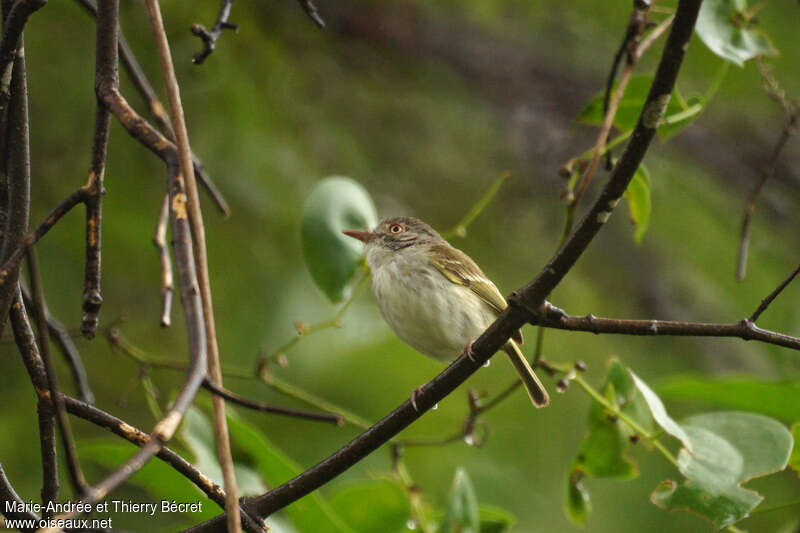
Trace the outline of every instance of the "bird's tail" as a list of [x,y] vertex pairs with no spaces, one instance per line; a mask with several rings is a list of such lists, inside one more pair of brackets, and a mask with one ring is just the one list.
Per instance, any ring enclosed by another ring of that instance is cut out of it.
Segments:
[[549,404],[549,395],[529,364],[517,345],[512,339],[503,348],[508,355],[512,363],[520,377],[533,404],[538,408],[544,407]]

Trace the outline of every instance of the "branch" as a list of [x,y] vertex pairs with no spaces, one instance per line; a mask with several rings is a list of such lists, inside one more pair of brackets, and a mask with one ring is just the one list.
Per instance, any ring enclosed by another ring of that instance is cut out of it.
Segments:
[[233,4],[233,0],[222,0],[216,22],[210,31],[200,24],[193,24],[190,30],[192,34],[196,36],[202,40],[203,46],[202,50],[194,55],[193,59],[193,63],[198,65],[203,63],[208,56],[215,50],[216,43],[223,31],[227,29],[237,31],[239,26],[229,21],[230,12]]
[[[142,431],[100,409],[65,395],[64,401],[69,413],[108,430],[139,447],[144,446],[148,441],[148,435]],[[225,508],[225,493],[220,487],[178,454],[165,446],[155,455],[192,482],[206,495],[223,509]],[[264,530],[259,520],[242,511],[244,527],[249,531],[263,533]]]
[[[82,400],[88,403],[94,403],[95,399],[94,394],[89,383],[86,371],[79,353],[66,327],[59,321],[50,314],[45,301],[45,312],[49,334],[56,341],[71,371]],[[28,308],[33,308],[33,301],[26,287],[20,282],[20,287],[24,304]]]
[[748,319],[750,322],[755,323],[760,316],[774,300],[794,279],[800,272],[800,265],[786,278],[766,297],[762,301],[758,307]]
[[[187,195],[187,205],[183,205],[184,213],[188,205],[189,222],[194,241],[196,253],[194,257],[202,306],[207,351],[208,380],[218,387],[222,387],[223,382],[215,324],[206,246],[206,238],[188,135],[179,89],[158,0],[146,0],[149,18],[160,60],[162,73],[167,90],[172,122],[179,155],[180,170],[184,177]],[[225,412],[225,403],[222,397],[215,395],[212,400],[217,453],[223,475],[226,492],[227,529],[229,533],[237,533],[241,531],[238,501],[238,492]],[[231,5],[223,3],[223,10],[229,11]]]
[[162,312],[160,321],[161,327],[169,327],[171,323],[171,316],[173,289],[173,276],[170,256],[167,247],[167,226],[169,218],[169,195],[167,194],[164,199],[159,216],[153,241],[158,253],[161,267],[162,289]]
[[14,337],[37,397],[37,408],[43,479],[41,497],[43,504],[58,501],[59,482],[58,475],[54,408],[49,392],[45,367],[36,344],[35,336],[26,312],[25,307],[18,296],[12,305],[9,317]]
[[54,404],[56,421],[58,425],[70,477],[75,493],[80,496],[86,495],[87,487],[86,480],[81,469],[71,428],[61,394],[55,367],[49,347],[49,340],[43,296],[43,292],[36,254],[32,245],[28,245],[27,252],[27,263],[34,307],[34,316],[37,327],[41,357],[44,364],[50,401]]
[[756,340],[800,351],[800,337],[795,337],[760,328],[747,318],[735,323],[708,323],[679,321],[620,319],[604,318],[588,315],[580,317],[566,314],[561,310],[548,304],[541,314],[532,318],[530,323],[556,329],[588,332],[596,334],[606,333],[642,336],[684,336],[707,337],[734,337],[746,340]]
[[[677,8],[676,16],[648,97],[630,142],[622,155],[601,195],[567,242],[539,275],[528,285],[512,295],[512,303],[499,317],[473,344],[473,361],[463,355],[430,382],[422,387],[415,396],[417,409],[408,400],[338,451],[293,479],[259,497],[250,499],[244,506],[262,516],[268,516],[320,487],[351,467],[405,428],[450,393],[483,365],[529,318],[529,311],[541,308],[546,297],[568,272],[601,228],[620,198],[642,160],[665,109],[692,33],[701,0],[681,0]],[[218,517],[187,530],[194,533],[224,530],[224,517]]]
[[251,400],[224,388],[216,385],[207,379],[203,384],[203,387],[212,393],[241,406],[258,411],[289,416],[299,418],[333,423],[340,426],[344,424],[344,419],[342,415],[326,413],[321,413],[304,411]]
[[318,11],[316,6],[313,2],[313,0],[298,0],[301,6],[306,13],[319,28],[325,28],[325,23]]
[[32,14],[46,4],[46,0],[20,0],[15,2],[9,12],[5,13],[2,35],[0,42],[0,116],[4,115],[10,98],[10,87],[13,64],[25,25]]
[[[23,505],[26,503],[22,499],[16,492],[7,477],[2,465],[0,463],[0,500],[7,502],[13,501],[18,505]],[[4,504],[4,506],[1,513],[8,519],[23,520],[34,520],[38,521],[39,517],[35,513],[22,511],[24,512],[7,511]]]

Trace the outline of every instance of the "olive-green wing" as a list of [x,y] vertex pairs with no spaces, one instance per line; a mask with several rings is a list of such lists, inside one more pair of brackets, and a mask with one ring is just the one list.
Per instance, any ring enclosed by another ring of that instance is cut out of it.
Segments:
[[[431,256],[433,257],[432,263],[446,278],[452,282],[469,288],[499,314],[507,307],[507,303],[497,288],[472,259],[462,251],[448,245],[434,245]],[[522,333],[518,331],[513,337],[517,342],[522,343]]]

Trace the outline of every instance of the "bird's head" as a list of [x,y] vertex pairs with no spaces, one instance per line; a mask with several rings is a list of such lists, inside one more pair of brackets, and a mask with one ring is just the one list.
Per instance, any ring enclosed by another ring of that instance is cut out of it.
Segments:
[[371,256],[378,256],[393,255],[407,250],[411,251],[416,247],[442,240],[440,235],[427,224],[418,219],[410,217],[393,217],[384,219],[371,231],[347,230],[343,231],[344,234],[359,240],[365,243],[368,262]]

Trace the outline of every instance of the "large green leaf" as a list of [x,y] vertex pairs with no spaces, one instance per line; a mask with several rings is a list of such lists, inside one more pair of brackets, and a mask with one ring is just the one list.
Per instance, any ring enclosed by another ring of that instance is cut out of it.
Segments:
[[376,211],[370,196],[362,186],[350,178],[334,176],[321,180],[310,193],[305,203],[302,217],[301,232],[303,252],[306,265],[315,283],[327,296],[333,302],[341,301],[349,295],[352,288],[350,283],[363,258],[363,245],[356,240],[341,234],[342,230],[351,229],[372,229],[377,223]]
[[745,0],[704,0],[699,13],[696,25],[697,34],[710,50],[718,56],[739,66],[743,66],[744,62],[760,55],[775,55],[777,52],[767,37],[754,27],[754,23],[747,14],[747,4]]
[[794,422],[791,427],[791,431],[794,442],[788,465],[800,475],[800,422]]
[[781,470],[786,467],[792,447],[792,436],[786,428],[775,420],[756,414],[741,412],[722,412],[697,415],[686,419],[681,425],[691,444],[691,452],[683,447],[678,457],[679,469],[688,480],[680,484],[670,480],[659,485],[651,496],[652,502],[665,509],[683,509],[695,512],[709,519],[719,528],[727,527],[746,517],[764,498],[756,492],[742,488],[741,484],[751,479],[764,476]]
[[757,412],[788,422],[800,420],[800,384],[788,381],[778,382],[766,381],[751,377],[739,377],[711,379],[690,375],[679,375],[665,378],[657,382],[656,388],[661,396],[672,399],[696,401],[716,406]]
[[[294,462],[266,438],[260,430],[238,417],[233,410],[228,410],[228,422],[231,438],[235,446],[250,458],[255,469],[270,486],[276,486],[293,478],[304,470]],[[319,492],[315,491],[287,507],[285,511],[298,531],[305,533],[314,533],[322,531],[340,533],[353,533],[352,529],[342,520]]]
[[398,484],[385,481],[369,481],[351,485],[339,489],[330,497],[330,503],[335,512],[355,530],[360,532],[377,531],[384,531],[388,533],[395,533],[404,530],[410,515],[410,507],[409,502],[402,489]]
[[[207,417],[195,407],[191,407],[186,414],[180,428],[180,437],[189,449],[194,457],[193,465],[220,486],[224,486],[222,473],[217,456],[214,431]],[[235,461],[234,467],[238,488],[241,495],[246,496],[258,495],[266,491],[266,487],[257,472],[248,466]]]
[[[180,502],[190,502],[199,501],[203,503],[201,510],[187,515],[190,520],[187,525],[216,516],[221,510],[215,503],[205,497],[203,493],[189,481],[171,467],[159,459],[155,459],[150,461],[127,481],[146,491],[153,497],[153,501],[166,500],[174,500]],[[114,470],[130,458],[136,447],[127,443],[116,440],[98,439],[87,442],[81,442],[79,446],[81,458],[95,463],[109,470]]]
[[630,216],[631,220],[634,225],[634,238],[637,243],[641,242],[649,224],[651,209],[650,184],[649,175],[644,165],[640,165],[634,175],[624,194],[629,206]]
[[455,474],[446,513],[440,528],[440,533],[480,533],[480,523],[478,506],[475,492],[466,470],[459,467]]
[[660,399],[650,388],[647,384],[631,371],[630,372],[636,386],[643,395],[652,415],[655,420],[666,432],[679,440],[691,451],[692,449],[692,444],[685,430],[667,414],[666,409]]

